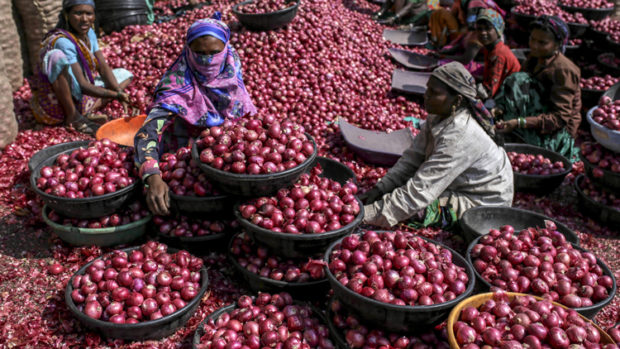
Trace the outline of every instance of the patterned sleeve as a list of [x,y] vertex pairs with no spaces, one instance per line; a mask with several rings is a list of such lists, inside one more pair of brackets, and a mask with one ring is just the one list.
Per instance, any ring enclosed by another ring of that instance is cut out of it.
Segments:
[[170,120],[171,113],[165,110],[158,108],[152,109],[140,130],[137,133],[134,139],[135,157],[135,162],[136,166],[139,170],[140,177],[144,180],[149,176],[155,174],[160,174],[160,170],[158,164],[160,147],[159,142],[164,128]]
[[485,74],[486,76],[482,83],[488,92],[489,91],[491,96],[495,96],[500,86],[501,86],[503,73],[506,65],[505,58],[501,56],[497,55],[491,59],[490,66],[484,68],[489,70],[489,75]]

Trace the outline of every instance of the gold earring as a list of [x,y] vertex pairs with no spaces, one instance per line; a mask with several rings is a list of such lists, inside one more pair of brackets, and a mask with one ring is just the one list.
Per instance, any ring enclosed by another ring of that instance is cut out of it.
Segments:
[[452,113],[450,114],[454,115],[456,112],[456,104],[453,104],[451,108]]

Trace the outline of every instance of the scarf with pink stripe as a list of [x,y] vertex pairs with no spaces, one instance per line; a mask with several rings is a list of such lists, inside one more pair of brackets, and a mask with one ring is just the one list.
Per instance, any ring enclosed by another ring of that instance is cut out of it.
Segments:
[[[208,127],[220,125],[226,118],[233,119],[249,114],[256,114],[256,108],[252,102],[243,82],[241,62],[236,52],[229,44],[230,30],[221,20],[221,15],[218,11],[211,19],[201,19],[192,24],[188,30],[186,43],[182,53],[164,74],[156,89],[154,100],[148,110],[157,107],[170,111],[182,118],[190,124],[199,127]],[[224,50],[216,54],[210,55],[200,55],[192,51],[189,46],[193,40],[206,35],[213,36],[226,44]]]

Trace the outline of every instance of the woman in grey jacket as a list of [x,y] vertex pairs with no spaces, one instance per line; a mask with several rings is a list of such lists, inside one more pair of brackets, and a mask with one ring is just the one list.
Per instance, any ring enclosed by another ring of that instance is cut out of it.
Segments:
[[490,114],[476,97],[476,81],[461,63],[453,62],[435,69],[429,81],[424,99],[425,107],[429,115],[414,143],[380,182],[372,190],[360,196],[366,205],[364,223],[387,228],[404,221],[413,221],[422,226],[436,226],[445,227],[453,224],[468,208],[484,205],[494,205],[511,206],[513,198],[513,175],[511,165],[504,149],[500,146],[493,127]]

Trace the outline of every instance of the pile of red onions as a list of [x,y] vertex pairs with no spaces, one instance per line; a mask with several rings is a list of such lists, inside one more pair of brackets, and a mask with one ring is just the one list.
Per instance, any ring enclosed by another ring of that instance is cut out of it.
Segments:
[[620,20],[609,17],[599,21],[590,21],[590,24],[593,29],[600,32],[611,34],[620,33]]
[[204,332],[197,347],[199,349],[227,349],[232,348],[239,349],[246,348],[255,349],[263,348],[306,349],[314,348],[323,349],[331,349],[335,347],[329,338],[329,330],[312,312],[310,306],[294,304],[291,296],[287,293],[283,293],[271,295],[267,293],[259,293],[255,300],[247,296],[239,297],[236,308],[230,313],[225,313],[215,320],[211,319],[203,327]]
[[599,348],[608,349],[617,348],[615,344],[601,344],[601,335],[599,331],[590,321],[585,320],[576,311],[556,305],[547,300],[537,300],[532,296],[516,296],[511,300],[504,292],[496,292],[493,297],[478,307],[468,306],[461,311],[458,321],[454,324],[453,329],[457,342],[462,349],[477,349],[487,347],[499,347],[508,349],[527,348],[535,349],[548,348],[558,349],[571,348]]
[[136,179],[133,161],[133,148],[121,148],[107,138],[100,141],[93,141],[87,148],[77,149],[70,154],[62,154],[58,156],[53,166],[45,166],[41,168],[39,177],[37,181],[37,187],[46,193],[56,196],[72,199],[99,196],[117,191],[134,183]]
[[167,252],[167,245],[150,241],[129,253],[117,250],[101,258],[96,259],[87,269],[84,275],[75,275],[72,281],[71,297],[77,308],[91,318],[118,324],[133,324],[157,319],[170,315],[183,308],[198,295],[201,287],[201,269],[203,265],[202,259],[192,256],[186,250],[171,254]]
[[360,205],[355,196],[357,192],[357,186],[351,182],[341,185],[333,180],[318,176],[323,172],[319,164],[311,170],[310,174],[303,174],[291,189],[280,189],[275,197],[260,197],[238,207],[242,217],[262,228],[290,234],[317,234],[337,230],[353,222],[361,210]]
[[452,263],[452,253],[448,250],[408,232],[399,231],[378,233],[373,231],[365,231],[361,236],[356,234],[345,237],[342,241],[331,253],[329,268],[341,284],[354,292],[381,302],[402,305],[416,306],[437,304],[452,300],[466,291],[469,278],[465,269]]
[[581,8],[598,9],[605,9],[614,7],[614,3],[610,1],[606,0],[560,0],[560,4],[566,6]]
[[620,100],[612,101],[610,97],[606,96],[603,96],[600,101],[599,106],[592,113],[592,117],[595,122],[613,131],[620,131]]
[[589,197],[593,200],[603,205],[614,208],[620,211],[620,195],[614,194],[613,190],[607,190],[594,185],[589,178],[585,177],[580,183],[580,187],[584,194]]
[[297,283],[303,283],[323,279],[325,278],[324,267],[326,264],[324,261],[310,258],[305,260],[284,258],[270,254],[266,248],[261,246],[257,246],[247,234],[241,233],[234,238],[230,252],[242,267],[255,274],[278,281],[283,281]]
[[162,178],[168,185],[174,194],[182,196],[194,196],[203,197],[219,195],[218,191],[212,186],[191,156],[191,147],[181,147],[174,153],[164,153],[159,162],[159,167],[161,171]]
[[304,128],[288,119],[278,120],[273,115],[259,116],[249,118],[242,118],[237,122],[225,121],[221,126],[209,128],[202,132],[197,143],[200,153],[200,161],[216,169],[241,174],[259,175],[280,172],[293,168],[303,163],[312,155],[315,149],[313,143],[304,133]]
[[616,173],[620,173],[620,154],[611,151],[603,147],[599,143],[585,142],[580,145],[581,153],[591,165],[595,167],[593,170],[593,176],[599,178],[604,176],[603,170],[607,170]]
[[344,339],[350,348],[384,348],[407,349],[448,349],[449,345],[447,341],[447,336],[445,328],[415,335],[411,334],[406,334],[388,333],[384,331],[370,328],[361,323],[355,316],[347,312],[338,299],[334,299],[329,306],[333,314],[330,319],[335,327],[344,333]]
[[561,173],[565,171],[563,162],[559,161],[554,162],[540,154],[537,155],[512,152],[507,152],[510,161],[514,172],[527,175],[548,175]]
[[608,74],[602,77],[596,76],[591,77],[587,79],[583,78],[581,79],[580,86],[582,89],[586,89],[600,91],[605,91],[611,87],[615,84],[620,81],[620,78],[612,76]]
[[237,223],[228,221],[199,218],[193,218],[183,215],[176,217],[172,217],[154,216],[153,221],[161,234],[173,237],[197,237],[221,234],[229,230],[235,224]]
[[572,308],[588,307],[609,297],[609,292],[613,285],[612,277],[603,274],[603,269],[597,263],[596,257],[591,252],[582,252],[574,248],[558,230],[553,222],[547,221],[546,228],[528,228],[517,233],[512,226],[507,225],[497,229],[491,229],[489,234],[482,236],[470,252],[474,267],[483,278],[497,288],[513,292],[528,293],[549,298]]
[[536,16],[547,15],[554,15],[558,16],[567,23],[588,24],[588,22],[582,14],[578,12],[574,13],[569,13],[561,9],[555,1],[541,0],[534,0],[532,1],[525,1],[514,7],[514,11],[517,13]]
[[63,225],[84,228],[96,229],[126,225],[140,220],[148,216],[149,212],[144,207],[139,200],[126,207],[123,211],[98,218],[88,219],[78,219],[65,217],[55,212],[54,210],[50,210],[48,217],[51,221]]
[[289,7],[293,6],[292,0],[256,0],[256,1],[240,7],[240,12],[250,14],[264,14],[278,11],[283,10]]

